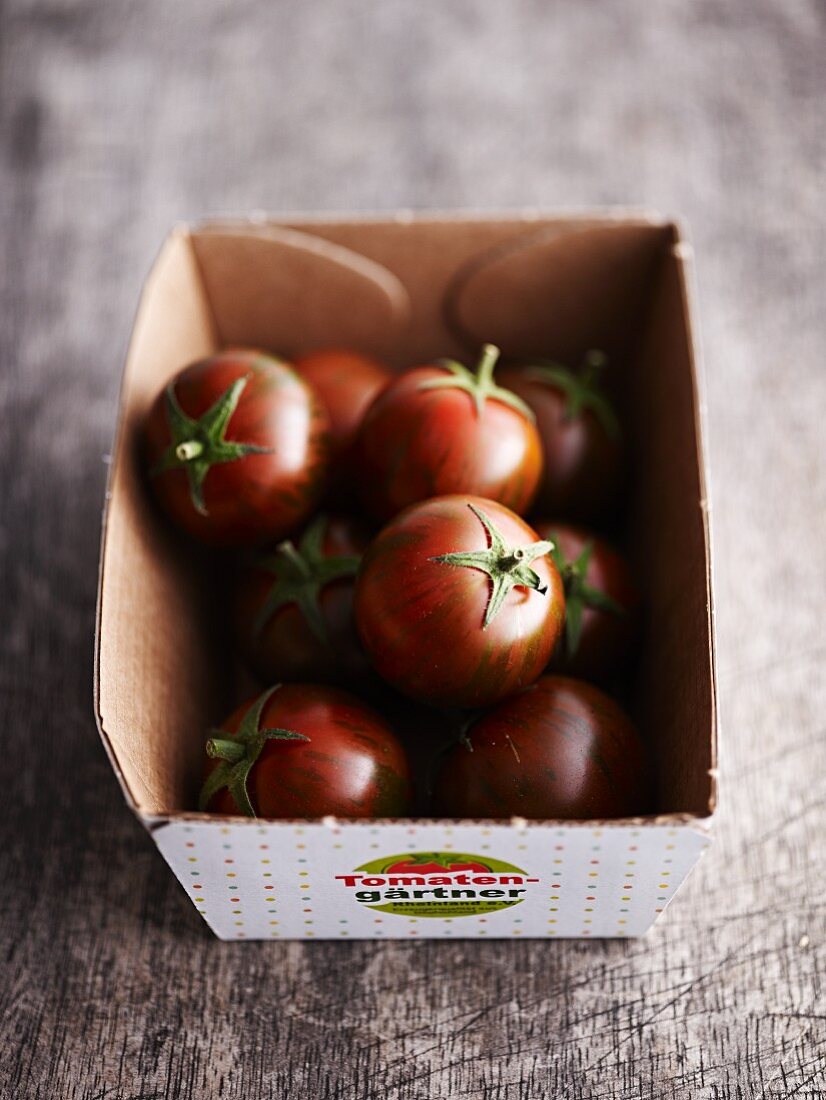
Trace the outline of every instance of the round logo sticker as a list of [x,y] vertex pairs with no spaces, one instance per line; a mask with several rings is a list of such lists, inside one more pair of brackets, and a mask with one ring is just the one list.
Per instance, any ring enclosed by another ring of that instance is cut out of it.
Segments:
[[359,904],[378,911],[405,916],[448,918],[478,915],[514,907],[524,900],[529,884],[539,881],[511,863],[485,856],[465,853],[437,852],[403,853],[369,861],[354,870],[351,874],[337,875],[336,879]]

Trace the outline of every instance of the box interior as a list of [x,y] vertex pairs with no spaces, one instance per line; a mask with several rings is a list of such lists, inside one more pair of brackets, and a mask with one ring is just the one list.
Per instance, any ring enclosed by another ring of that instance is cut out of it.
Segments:
[[219,643],[220,599],[214,558],[181,541],[156,512],[143,483],[139,458],[139,425],[155,395],[182,366],[227,344],[254,344],[287,356],[332,343],[373,353],[401,367],[447,355],[472,357],[481,342],[493,341],[508,355],[539,353],[576,361],[587,347],[602,347],[615,364],[615,386],[635,451],[635,476],[626,539],[646,605],[645,638],[630,705],[656,760],[657,813],[707,816],[714,806],[715,710],[707,529],[694,364],[679,233],[673,224],[635,217],[399,217],[387,220],[220,224],[177,230],[166,242],[143,291],[123,380],[120,419],[109,491],[101,565],[96,672],[96,704],[99,728],[130,803],[145,818],[191,810],[200,769],[203,733],[233,705],[233,664]]

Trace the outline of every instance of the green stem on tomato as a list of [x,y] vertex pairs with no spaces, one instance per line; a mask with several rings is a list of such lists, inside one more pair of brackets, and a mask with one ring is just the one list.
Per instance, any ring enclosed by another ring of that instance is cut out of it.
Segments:
[[554,548],[553,542],[544,540],[516,547],[509,545],[491,519],[480,509],[468,501],[468,506],[481,523],[490,541],[487,549],[475,551],[458,551],[434,557],[430,560],[451,566],[480,570],[489,576],[492,583],[483,623],[484,630],[494,621],[511,589],[515,586],[530,588],[543,595],[547,593],[547,585],[543,586],[541,578],[530,566],[533,561],[551,553]]
[[209,757],[223,760],[230,763],[238,763],[246,754],[246,747],[242,742],[213,737],[206,741],[206,752]]
[[181,441],[175,448],[175,456],[183,463],[188,462],[199,457],[203,453],[204,447],[203,443],[195,439]]
[[485,344],[482,349],[481,356],[474,372],[455,360],[444,359],[435,364],[439,369],[449,372],[446,377],[429,378],[417,385],[420,391],[451,389],[457,389],[466,393],[471,397],[478,417],[482,416],[487,399],[496,400],[511,407],[533,423],[535,419],[534,413],[524,401],[510,390],[497,384],[492,376],[500,354],[500,349],[492,344]]
[[220,761],[206,778],[200,792],[198,806],[199,811],[206,811],[214,796],[224,788],[228,790],[240,814],[252,817],[256,816],[247,788],[248,776],[268,740],[310,741],[308,736],[294,731],[278,728],[260,728],[261,716],[268,701],[281,685],[277,685],[258,696],[244,714],[234,736],[222,730],[214,730],[206,743],[207,756]]
[[257,613],[253,627],[256,638],[260,636],[275,614],[287,605],[296,605],[316,638],[324,645],[331,645],[320,601],[323,588],[333,581],[354,577],[360,564],[360,557],[355,555],[325,555],[323,544],[328,521],[322,514],[308,527],[297,547],[289,540],[282,542],[271,552],[260,557],[255,564],[257,568],[272,575],[273,581]]

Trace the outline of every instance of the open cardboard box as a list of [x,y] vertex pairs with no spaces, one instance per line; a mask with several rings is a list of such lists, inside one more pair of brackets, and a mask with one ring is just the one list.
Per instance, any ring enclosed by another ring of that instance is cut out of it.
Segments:
[[[95,702],[99,730],[128,801],[209,925],[220,938],[594,937],[640,935],[665,908],[706,845],[715,798],[716,722],[708,525],[695,357],[686,289],[687,247],[674,223],[619,211],[586,215],[409,215],[374,218],[220,222],[172,231],[145,285],[128,354],[103,534],[97,631]],[[138,426],[154,396],[184,364],[228,344],[249,344],[289,355],[324,344],[358,348],[404,366],[447,355],[471,357],[483,341],[498,343],[506,355],[541,353],[575,361],[587,347],[602,347],[619,366],[619,401],[634,447],[635,472],[626,543],[644,590],[647,622],[631,709],[653,753],[657,780],[656,815],[624,821],[254,821],[193,813],[206,730],[233,707],[233,667],[215,611],[217,580],[215,559],[182,541],[158,515],[143,485],[137,453]],[[404,866],[428,854],[454,888],[434,896],[427,875]]]

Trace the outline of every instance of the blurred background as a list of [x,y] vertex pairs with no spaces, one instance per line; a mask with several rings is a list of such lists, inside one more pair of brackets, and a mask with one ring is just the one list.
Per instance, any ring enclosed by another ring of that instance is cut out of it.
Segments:
[[[0,608],[0,723],[6,746],[0,941],[6,976],[0,983],[0,1091],[14,1096],[269,1096],[714,1097],[822,1096],[826,1006],[817,976],[824,959],[826,620],[826,418],[824,217],[826,8],[817,0],[563,2],[299,0],[144,0],[6,0],[0,7]],[[124,806],[94,730],[90,683],[99,524],[120,373],[141,282],[169,226],[180,220],[257,211],[576,207],[627,204],[685,218],[695,247],[708,400],[723,746],[719,841],[664,922],[638,944],[219,945],[207,938],[197,916]]]

